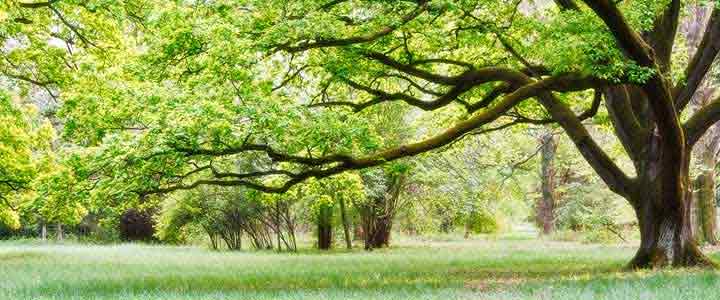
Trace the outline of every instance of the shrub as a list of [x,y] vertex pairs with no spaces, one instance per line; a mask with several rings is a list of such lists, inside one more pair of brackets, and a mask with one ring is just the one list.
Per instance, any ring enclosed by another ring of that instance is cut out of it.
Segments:
[[121,215],[119,225],[119,231],[121,240],[126,241],[152,241],[155,232],[154,223],[151,212],[147,211],[140,211],[136,209],[129,209]]
[[477,234],[486,234],[497,233],[501,231],[501,223],[498,217],[486,211],[482,210],[471,213],[468,217],[467,225],[470,232]]

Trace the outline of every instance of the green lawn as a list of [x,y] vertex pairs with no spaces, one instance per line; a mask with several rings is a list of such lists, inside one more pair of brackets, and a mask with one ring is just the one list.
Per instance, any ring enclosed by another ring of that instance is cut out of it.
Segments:
[[634,299],[720,299],[720,281],[716,272],[692,270],[677,270],[658,272],[620,272],[621,267],[633,254],[633,248],[517,239],[432,242],[402,241],[399,246],[388,250],[320,253],[313,251],[296,254],[279,254],[271,252],[213,252],[200,248],[133,245],[105,246],[24,244],[10,242],[0,243],[0,299],[292,299]]

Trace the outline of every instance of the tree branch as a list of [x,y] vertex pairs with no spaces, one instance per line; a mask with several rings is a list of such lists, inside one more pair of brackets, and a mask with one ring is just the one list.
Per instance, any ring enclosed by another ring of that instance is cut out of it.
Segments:
[[680,0],[671,0],[661,16],[655,20],[655,22],[653,30],[645,34],[650,45],[654,51],[654,54],[657,59],[663,73],[670,73],[672,51],[679,22],[680,11],[681,5]]
[[634,113],[633,107],[631,102],[631,98],[628,94],[627,86],[622,85],[610,87],[605,90],[606,100],[606,106],[614,128],[618,137],[626,151],[633,161],[637,161],[643,151],[645,141],[644,137],[648,134],[647,130],[641,125]]
[[562,10],[572,10],[579,11],[580,9],[576,2],[573,0],[554,0],[554,1],[561,9]]
[[685,71],[685,76],[686,80],[679,82],[674,89],[674,95],[676,106],[681,112],[690,101],[710,69],[720,50],[720,7],[716,5],[713,11],[700,44],[694,55],[691,59]]
[[[432,73],[418,68],[410,64],[404,64],[382,53],[370,51],[366,51],[361,54],[371,60],[376,61],[399,72],[423,79],[435,83],[445,85],[456,85],[460,83],[460,77],[463,75],[457,76],[445,76]],[[466,72],[462,74],[468,73]]]
[[720,120],[720,98],[717,98],[709,104],[703,107],[692,116],[683,126],[686,133],[687,143],[691,148],[704,135],[706,131]]
[[629,57],[637,62],[642,66],[651,67],[655,64],[651,48],[645,42],[630,26],[626,21],[624,17],[614,3],[609,0],[584,0],[585,3],[602,19],[617,41],[619,45]]
[[276,46],[277,49],[292,53],[300,52],[317,48],[324,48],[346,46],[362,43],[371,42],[388,35],[393,32],[398,28],[406,24],[421,15],[429,6],[428,1],[424,0],[418,2],[418,6],[414,10],[402,17],[400,21],[395,24],[389,25],[373,33],[346,38],[338,39],[325,39],[319,38],[314,41],[305,41],[295,45],[285,44]]
[[55,3],[61,0],[49,0],[51,1],[41,2],[18,2],[18,5],[23,8],[29,8],[33,9],[40,8],[49,7],[54,3]]
[[[219,156],[236,154],[251,151],[258,151],[265,152],[274,161],[284,161],[302,164],[313,168],[296,174],[287,172],[283,174],[292,178],[279,186],[269,186],[246,180],[199,180],[188,185],[180,184],[168,187],[154,189],[143,194],[165,193],[178,190],[191,189],[201,185],[244,186],[270,193],[281,193],[287,191],[293,186],[311,177],[322,178],[334,175],[349,170],[361,169],[380,165],[392,161],[426,152],[447,145],[471,131],[483,125],[493,122],[503,115],[511,108],[525,100],[536,96],[549,90],[559,90],[566,91],[586,89],[584,84],[571,85],[567,82],[585,82],[577,77],[573,80],[567,76],[560,76],[537,81],[527,80],[527,84],[505,97],[495,105],[448,129],[442,133],[422,141],[390,149],[360,158],[354,158],[344,155],[331,155],[317,158],[303,157],[280,153],[265,145],[248,144],[240,147],[216,150],[208,149],[185,148],[174,145],[170,145],[175,149],[188,155],[198,155]],[[235,174],[234,177],[250,178],[250,175]],[[260,172],[251,175],[261,176]]]
[[88,45],[92,46],[96,48],[101,48],[96,45],[96,44],[92,42],[82,34],[78,28],[65,19],[63,15],[53,6],[49,4],[46,6],[49,7],[52,12],[57,16],[64,25],[68,27],[71,31],[77,35],[80,40],[87,45]]

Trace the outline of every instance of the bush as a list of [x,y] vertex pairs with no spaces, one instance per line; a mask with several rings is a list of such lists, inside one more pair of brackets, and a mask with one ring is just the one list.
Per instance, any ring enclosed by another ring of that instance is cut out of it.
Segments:
[[594,230],[585,232],[583,236],[582,243],[590,243],[611,244],[621,241],[618,235],[614,233],[609,230],[603,229]]
[[119,225],[119,231],[121,240],[126,241],[150,241],[154,240],[154,234],[155,232],[154,223],[151,212],[147,211],[141,211],[134,209],[130,209],[121,215]]
[[500,218],[486,211],[476,211],[478,212],[471,213],[468,217],[467,225],[470,232],[477,234],[487,234],[496,233],[500,232],[502,227],[501,225]]
[[569,230],[585,232],[591,234],[593,240],[604,240],[603,236],[617,235],[611,231],[620,231],[619,224],[623,224],[633,220],[634,216],[632,209],[624,199],[606,192],[599,192],[593,189],[597,185],[579,185],[572,188],[563,201],[556,210],[556,225],[559,230]]
[[0,223],[0,240],[10,239],[11,238],[17,235],[17,230],[5,225],[1,222]]

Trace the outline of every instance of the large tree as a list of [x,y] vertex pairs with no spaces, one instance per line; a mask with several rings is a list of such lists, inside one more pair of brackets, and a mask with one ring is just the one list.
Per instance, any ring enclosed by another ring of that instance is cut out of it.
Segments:
[[[695,55],[684,60],[674,50],[683,3],[679,0],[654,1],[560,0],[530,13],[522,13],[523,1],[452,1],[448,0],[382,1],[244,1],[170,3],[151,7],[147,18],[132,30],[145,30],[143,35],[127,37],[112,50],[128,49],[115,64],[132,67],[95,68],[93,74],[68,79],[64,113],[69,123],[65,133],[79,143],[99,148],[92,180],[112,182],[99,189],[118,195],[162,193],[205,185],[243,185],[268,192],[283,192],[310,177],[322,178],[348,170],[367,168],[446,146],[467,135],[499,130],[522,123],[558,123],[606,185],[633,205],[640,225],[641,245],[630,267],[712,265],[692,240],[689,218],[689,161],[692,147],[720,117],[720,101],[712,101],[685,118],[685,111],[720,50],[720,8],[714,8]],[[372,126],[379,107],[394,102],[412,106],[439,121],[417,133],[416,142],[378,148],[383,129]],[[622,169],[593,138],[581,121],[594,116],[603,102],[617,136],[633,164],[633,170]],[[68,35],[78,37],[89,50],[99,43],[82,34],[79,26],[58,16],[60,1],[19,6],[18,10],[44,10],[66,25]],[[247,170],[232,163],[250,157],[264,159],[264,163]],[[268,176],[285,179],[281,184],[269,184]]]

